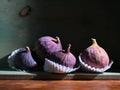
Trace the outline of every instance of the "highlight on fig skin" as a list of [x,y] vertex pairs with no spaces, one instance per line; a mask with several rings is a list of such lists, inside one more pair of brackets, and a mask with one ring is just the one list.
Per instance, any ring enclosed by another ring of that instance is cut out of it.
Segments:
[[68,46],[66,50],[61,50],[53,53],[51,57],[49,58],[54,61],[55,61],[55,62],[65,66],[68,67],[73,68],[74,67],[76,63],[76,59],[74,55],[70,52],[71,46],[71,44],[68,44]]
[[109,64],[109,57],[107,53],[103,48],[98,45],[96,39],[92,38],[91,41],[92,39],[92,45],[90,46],[82,53],[81,58],[83,61],[84,62],[89,65],[96,68],[103,68]]
[[57,51],[62,50],[62,47],[61,42],[58,36],[55,38],[54,38],[50,36],[42,36],[44,37],[40,37],[35,44],[35,46],[34,46],[36,54],[41,58],[45,58],[49,56],[53,53]]

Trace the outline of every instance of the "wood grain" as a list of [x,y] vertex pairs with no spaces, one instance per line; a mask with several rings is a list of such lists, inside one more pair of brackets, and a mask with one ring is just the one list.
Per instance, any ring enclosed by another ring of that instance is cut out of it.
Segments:
[[44,81],[40,80],[0,80],[0,90],[37,90],[35,89],[44,90],[63,90],[61,89],[70,90],[120,90],[120,80],[101,80],[103,81],[99,80],[77,80],[79,81],[71,80],[72,81],[68,80],[51,80],[47,81],[49,80]]

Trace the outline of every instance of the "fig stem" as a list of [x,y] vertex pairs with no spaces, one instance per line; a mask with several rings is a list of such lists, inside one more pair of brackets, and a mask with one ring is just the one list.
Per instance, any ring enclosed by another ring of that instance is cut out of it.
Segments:
[[56,35],[57,43],[60,43],[60,38],[57,36]]
[[97,43],[96,39],[92,38],[91,37],[92,43],[93,44],[95,44],[93,45],[97,44]]
[[68,53],[70,53],[71,45],[72,44],[68,44],[68,46],[65,52]]
[[29,46],[26,46],[27,53],[28,52],[30,52],[30,50]]
[[58,36],[56,36],[56,38],[52,40],[54,42],[58,44],[59,42],[60,44],[60,40]]

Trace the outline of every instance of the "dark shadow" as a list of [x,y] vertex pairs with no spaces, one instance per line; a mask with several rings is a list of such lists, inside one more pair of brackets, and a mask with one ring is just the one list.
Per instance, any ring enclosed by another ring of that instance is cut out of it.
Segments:
[[0,70],[4,70],[7,71],[5,70],[9,71],[14,70],[10,68],[8,62],[8,56],[11,54],[9,54],[4,57],[0,59]]

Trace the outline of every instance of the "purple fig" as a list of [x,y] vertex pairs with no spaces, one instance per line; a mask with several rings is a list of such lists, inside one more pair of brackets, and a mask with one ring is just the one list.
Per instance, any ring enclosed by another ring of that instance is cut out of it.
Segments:
[[28,69],[33,68],[37,66],[37,64],[35,60],[33,58],[31,54],[31,53],[30,49],[27,45],[26,48],[21,48],[14,51],[12,53],[8,58],[8,62],[10,66],[11,67],[15,69],[26,70],[30,70]]
[[93,67],[98,68],[105,68],[103,67],[108,66],[109,62],[109,57],[106,51],[101,47],[97,44],[96,39],[91,38],[93,39],[92,40],[93,44],[90,46],[82,53],[81,58],[83,61],[85,63]]
[[74,68],[74,67],[76,63],[76,59],[74,55],[70,52],[71,46],[71,44],[69,44],[66,50],[61,50],[53,53],[51,57],[49,58],[52,60],[53,60],[58,63],[62,65],[67,67]]
[[35,44],[34,48],[35,46],[35,51],[37,55],[41,58],[43,58],[47,57],[52,54],[52,53],[63,49],[62,48],[61,42],[59,38],[59,37],[54,38],[50,36],[44,36],[40,38],[39,38]]

